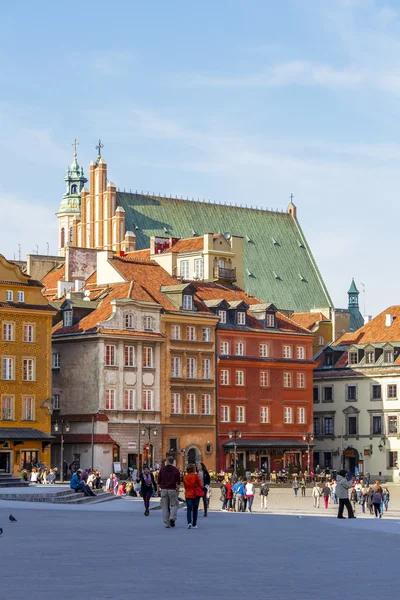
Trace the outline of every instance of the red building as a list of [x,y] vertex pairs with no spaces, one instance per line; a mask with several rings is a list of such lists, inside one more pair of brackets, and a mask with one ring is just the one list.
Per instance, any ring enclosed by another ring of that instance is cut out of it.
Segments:
[[197,294],[220,318],[217,330],[217,400],[218,409],[217,432],[217,456],[218,470],[224,470],[233,467],[236,430],[236,456],[238,466],[250,471],[263,468],[270,472],[300,465],[303,470],[307,467],[307,443],[302,437],[312,431],[313,406],[313,336],[309,332],[278,312],[273,304],[262,304],[259,300],[232,286],[209,283],[197,283]]

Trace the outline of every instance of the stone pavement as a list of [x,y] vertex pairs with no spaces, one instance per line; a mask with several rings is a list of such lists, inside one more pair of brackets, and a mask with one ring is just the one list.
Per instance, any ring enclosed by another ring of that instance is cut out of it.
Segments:
[[[139,500],[128,500],[86,507],[55,507],[16,502],[0,502],[0,526],[5,530],[1,538],[0,597],[5,600],[20,600],[29,595],[30,600],[66,600],[74,597],[102,600],[134,596],[144,600],[157,599],[174,600],[205,596],[211,600],[239,598],[286,600],[293,598],[297,600],[351,598],[356,585],[364,600],[374,599],[385,594],[393,594],[393,578],[396,571],[400,529],[400,520],[371,518],[341,521],[334,518],[300,517],[285,515],[220,513],[212,510],[207,519],[200,516],[198,530],[186,530],[184,509],[179,511],[176,529],[164,529],[160,511],[152,511],[150,517],[143,517],[143,505]],[[7,519],[11,509],[19,522],[11,524]]]

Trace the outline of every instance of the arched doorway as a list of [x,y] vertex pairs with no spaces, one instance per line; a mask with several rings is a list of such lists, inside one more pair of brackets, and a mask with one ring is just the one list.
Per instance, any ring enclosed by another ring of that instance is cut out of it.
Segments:
[[197,461],[197,457],[195,448],[191,448],[189,451],[187,456],[188,456],[187,460],[188,464],[195,464]]
[[343,453],[343,468],[350,472],[354,474],[356,468],[359,464],[359,453],[355,448],[351,447],[347,447]]

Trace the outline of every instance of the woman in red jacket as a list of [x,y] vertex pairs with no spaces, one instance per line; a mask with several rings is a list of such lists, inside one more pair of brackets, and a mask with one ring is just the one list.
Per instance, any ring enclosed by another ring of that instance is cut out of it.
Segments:
[[185,476],[183,481],[185,489],[185,493],[187,509],[187,517],[188,529],[194,528],[198,529],[197,523],[198,509],[200,497],[198,493],[203,488],[201,479],[195,471],[195,464],[189,464],[186,469],[187,473]]
[[227,503],[226,508],[228,511],[232,511],[232,505],[233,495],[232,488],[232,484],[229,480],[225,483],[226,491],[226,495]]

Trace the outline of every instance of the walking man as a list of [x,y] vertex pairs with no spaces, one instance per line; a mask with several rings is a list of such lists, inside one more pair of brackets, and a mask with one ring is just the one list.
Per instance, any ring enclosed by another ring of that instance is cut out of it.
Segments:
[[260,491],[261,505],[261,509],[267,509],[267,501],[269,492],[269,488],[266,482],[265,482],[261,484]]
[[173,464],[173,457],[168,457],[166,461],[166,465],[160,469],[158,477],[158,484],[161,489],[161,505],[163,517],[163,521],[166,528],[175,527],[175,522],[177,517],[178,501],[178,495],[180,484],[180,472]]
[[345,505],[348,512],[348,518],[356,518],[353,512],[350,502],[348,498],[348,490],[352,488],[353,482],[353,478],[349,481],[347,480],[346,475],[347,473],[345,468],[338,472],[337,478],[337,482],[336,493],[339,500],[338,518],[343,520],[343,512]]
[[314,482],[314,486],[312,490],[313,504],[314,508],[318,508],[320,507],[320,503],[321,491],[318,485],[317,486],[317,482]]

